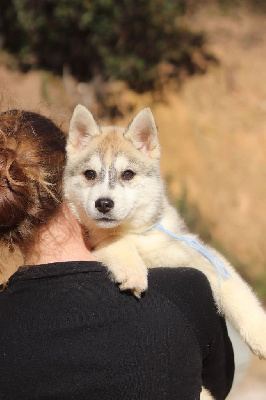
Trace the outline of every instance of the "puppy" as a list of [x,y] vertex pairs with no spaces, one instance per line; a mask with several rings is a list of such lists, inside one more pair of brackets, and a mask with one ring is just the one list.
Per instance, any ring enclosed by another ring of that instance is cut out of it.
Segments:
[[97,259],[106,265],[111,274],[122,290],[130,289],[137,296],[147,289],[147,269],[159,267],[193,267],[203,272],[209,280],[218,310],[224,317],[230,321],[253,352],[261,358],[266,358],[266,314],[248,284],[244,282],[227,260],[214,249],[203,245],[197,237],[189,232],[179,214],[169,203],[165,193],[164,184],[160,174],[160,148],[157,129],[151,110],[147,108],[140,111],[126,129],[119,127],[100,127],[86,107],[79,105],[75,109],[71,120],[67,148],[67,161],[64,180],[65,195],[74,214],[88,231],[90,245]]

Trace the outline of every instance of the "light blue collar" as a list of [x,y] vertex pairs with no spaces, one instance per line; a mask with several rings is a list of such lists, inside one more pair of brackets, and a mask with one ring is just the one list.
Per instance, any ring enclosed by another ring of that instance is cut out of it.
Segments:
[[165,229],[160,222],[158,224],[141,233],[147,233],[154,230],[158,229],[165,233],[166,234],[171,237],[179,240],[185,243],[191,248],[195,250],[205,257],[214,267],[217,271],[219,278],[219,283],[221,286],[222,278],[222,277],[226,279],[230,278],[231,276],[224,265],[214,253],[205,246],[193,238],[191,238],[174,234],[171,232]]

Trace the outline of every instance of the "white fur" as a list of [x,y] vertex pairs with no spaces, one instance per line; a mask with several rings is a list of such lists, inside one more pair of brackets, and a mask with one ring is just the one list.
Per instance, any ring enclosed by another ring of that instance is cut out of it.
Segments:
[[213,398],[210,393],[210,392],[203,387],[200,395],[200,400],[213,400]]
[[[73,211],[89,232],[89,240],[96,257],[105,264],[115,280],[121,283],[121,289],[130,289],[137,295],[147,289],[147,268],[166,267],[193,267],[203,272],[209,280],[218,311],[230,321],[254,353],[262,358],[266,358],[266,314],[251,289],[241,278],[225,258],[215,250],[211,249],[222,261],[232,277],[224,280],[220,286],[218,275],[212,264],[197,252],[179,240],[171,238],[159,230],[143,233],[158,222],[159,218],[166,229],[176,234],[192,237],[178,213],[168,202],[159,170],[160,150],[155,122],[149,109],[142,110],[134,119],[127,129],[115,128],[100,128],[87,109],[79,104],[75,109],[70,126],[70,134],[67,150],[68,156],[65,177],[65,195],[69,202]],[[106,214],[107,220],[101,220],[102,214],[95,208],[95,201],[102,197],[114,200],[114,208]],[[97,177],[92,183],[84,178],[84,172],[87,168],[96,171]],[[133,180],[125,181],[120,177],[124,170],[131,170],[135,172]]]

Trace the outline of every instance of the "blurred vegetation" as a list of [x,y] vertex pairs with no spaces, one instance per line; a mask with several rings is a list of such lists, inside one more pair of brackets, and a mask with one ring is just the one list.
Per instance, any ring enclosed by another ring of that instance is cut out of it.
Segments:
[[[252,283],[256,293],[262,301],[266,308],[266,273],[264,272],[258,277],[256,277]],[[264,269],[266,270],[266,265]]]
[[185,221],[190,231],[198,234],[203,241],[210,244],[213,244],[213,239],[210,228],[206,223],[206,219],[203,218],[197,205],[195,204],[190,204],[188,201],[188,192],[186,187],[183,188],[181,195],[176,202],[176,207],[182,217]]
[[4,50],[17,57],[10,59],[10,66],[26,71],[31,68],[44,68],[61,74],[64,66],[68,66],[72,74],[80,81],[89,81],[99,75],[103,80],[114,79],[124,80],[134,89],[140,92],[156,88],[173,77],[181,79],[183,76],[205,72],[209,64],[214,58],[205,51],[205,38],[203,32],[194,32],[185,25],[181,17],[192,12],[204,4],[218,4],[222,12],[226,12],[229,8],[246,5],[255,10],[266,11],[266,0],[96,0],[1,0],[0,9],[0,44]]
[[205,52],[204,45],[205,41],[203,33],[191,32],[178,17],[186,13],[188,1],[182,0],[37,0],[1,0],[0,11],[0,31],[3,49],[8,51],[12,54],[16,54],[19,66],[23,71],[35,67],[51,70],[57,73],[62,73],[63,67],[68,66],[75,77],[80,81],[89,81],[95,76],[100,76],[105,80],[112,78],[127,81],[131,87],[140,92],[154,88],[161,77],[162,70],[159,66],[163,63],[168,66],[166,74],[177,77],[181,75],[206,72],[206,64],[212,57]]

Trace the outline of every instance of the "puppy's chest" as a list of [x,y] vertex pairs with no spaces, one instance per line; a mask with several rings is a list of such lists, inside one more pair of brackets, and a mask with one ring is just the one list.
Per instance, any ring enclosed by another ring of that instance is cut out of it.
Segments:
[[145,263],[148,268],[155,268],[164,266],[169,267],[176,265],[177,257],[180,261],[180,265],[184,263],[180,260],[187,258],[187,253],[185,250],[183,245],[177,240],[172,238],[161,232],[155,232],[145,235],[132,235],[131,239],[135,246],[137,251]]

